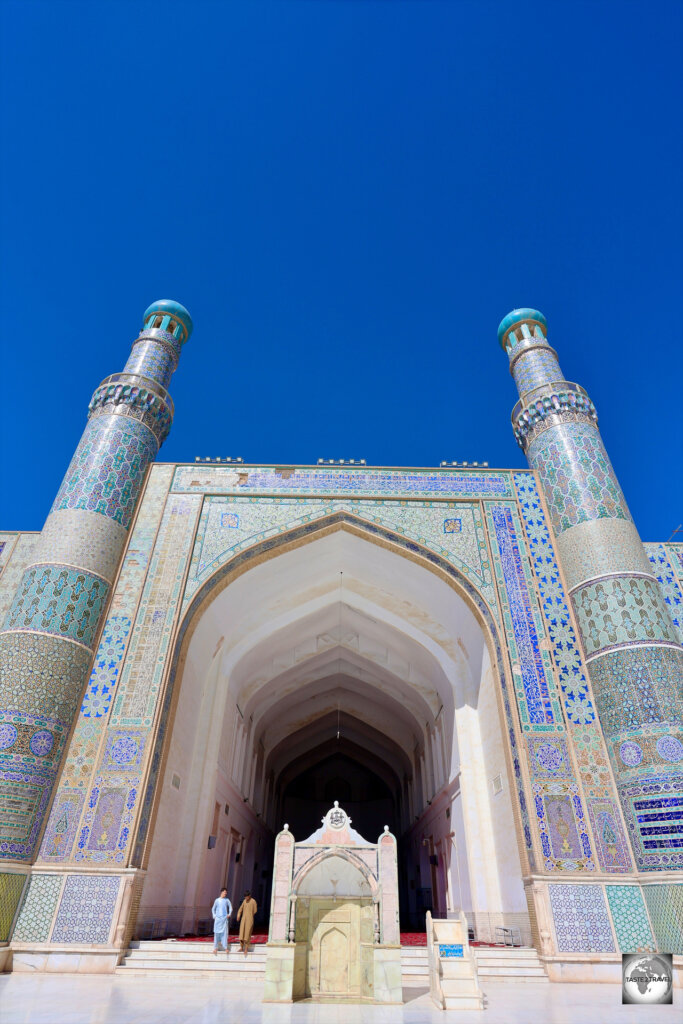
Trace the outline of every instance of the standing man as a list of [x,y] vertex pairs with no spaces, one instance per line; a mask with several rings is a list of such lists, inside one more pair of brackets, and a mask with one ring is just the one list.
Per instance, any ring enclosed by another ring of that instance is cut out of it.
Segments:
[[214,902],[212,912],[214,924],[214,955],[217,955],[219,946],[223,944],[227,955],[228,951],[228,928],[229,918],[232,913],[232,905],[228,897],[228,892],[226,888],[222,888],[220,895]]
[[257,904],[250,891],[247,890],[241,905],[238,910],[237,915],[237,919],[240,923],[239,938],[242,951],[245,956],[247,953],[253,930],[254,922],[254,918],[257,911]]

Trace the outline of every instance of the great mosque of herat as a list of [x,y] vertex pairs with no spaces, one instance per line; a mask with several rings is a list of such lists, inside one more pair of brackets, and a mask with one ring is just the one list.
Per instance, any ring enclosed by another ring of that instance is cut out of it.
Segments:
[[185,307],[166,299],[150,305],[125,367],[94,390],[85,429],[41,533],[0,533],[0,970],[114,972],[133,939],[202,933],[221,884],[235,901],[250,887],[268,923],[275,837],[284,828],[303,841],[337,799],[360,834],[375,843],[385,824],[397,841],[400,928],[420,932],[427,910],[442,919],[464,910],[472,936],[493,942],[503,928],[536,951],[550,980],[617,980],[622,952],[656,950],[683,955],[683,544],[642,543],[600,436],[595,407],[583,387],[564,379],[541,312],[519,308],[504,318],[497,333],[519,393],[511,424],[530,466],[524,472],[458,465],[406,469],[347,464],[308,466],[249,465],[218,460],[173,465],[155,460],[174,418],[169,384],[193,325]]

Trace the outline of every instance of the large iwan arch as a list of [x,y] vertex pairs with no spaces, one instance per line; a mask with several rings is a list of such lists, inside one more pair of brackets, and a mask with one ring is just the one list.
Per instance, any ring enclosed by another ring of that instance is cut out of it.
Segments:
[[[225,877],[235,887],[252,886],[263,904],[267,902],[272,837],[282,826],[285,813],[298,840],[315,829],[336,784],[345,788],[345,801],[357,827],[373,841],[386,823],[400,839],[401,912],[407,926],[422,919],[426,904],[442,915],[463,905],[482,932],[503,923],[520,925],[530,940],[511,784],[511,760],[504,705],[505,667],[493,617],[472,585],[432,553],[390,531],[343,513],[300,527],[249,550],[218,569],[193,600],[180,626],[172,671],[172,707],[166,736],[158,739],[163,769],[146,845],[147,873],[138,922],[140,932],[157,917],[175,914],[179,931],[192,931]],[[248,835],[227,826],[225,811],[237,798],[259,825]]]

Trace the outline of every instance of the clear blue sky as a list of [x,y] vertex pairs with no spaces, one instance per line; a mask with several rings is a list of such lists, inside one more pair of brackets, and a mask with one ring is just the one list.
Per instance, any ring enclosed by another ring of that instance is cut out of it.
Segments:
[[40,529],[82,431],[90,394],[103,377],[122,368],[148,302],[163,296],[186,303],[196,324],[171,386],[177,417],[160,459],[191,460],[197,455],[243,456],[248,462],[313,462],[319,457],[364,457],[372,464],[437,465],[442,459],[483,460],[501,468],[525,465],[508,423],[516,392],[495,334],[500,317],[517,305],[543,310],[566,377],[587,387],[598,408],[603,436],[641,533],[646,540],[666,539],[683,518],[683,458],[680,348],[683,275],[683,5],[679,2],[416,2],[128,2],[0,2],[1,134],[0,290],[3,372],[0,529]]

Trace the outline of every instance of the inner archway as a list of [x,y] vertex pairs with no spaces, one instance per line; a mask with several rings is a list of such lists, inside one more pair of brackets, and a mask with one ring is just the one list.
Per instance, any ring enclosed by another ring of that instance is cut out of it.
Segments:
[[491,629],[465,590],[437,571],[413,543],[411,552],[358,522],[318,523],[314,532],[283,538],[252,558],[220,570],[191,605],[180,640],[175,682],[177,702],[150,851],[140,921],[174,907],[175,932],[197,931],[220,885],[228,883],[233,899],[249,886],[267,914],[273,837],[287,820],[297,840],[316,830],[336,784],[346,793],[355,828],[373,842],[386,823],[400,839],[401,913],[406,927],[421,927],[427,907],[444,916],[463,908],[478,934],[504,920],[527,921],[508,775],[507,743],[499,712],[500,671]]

